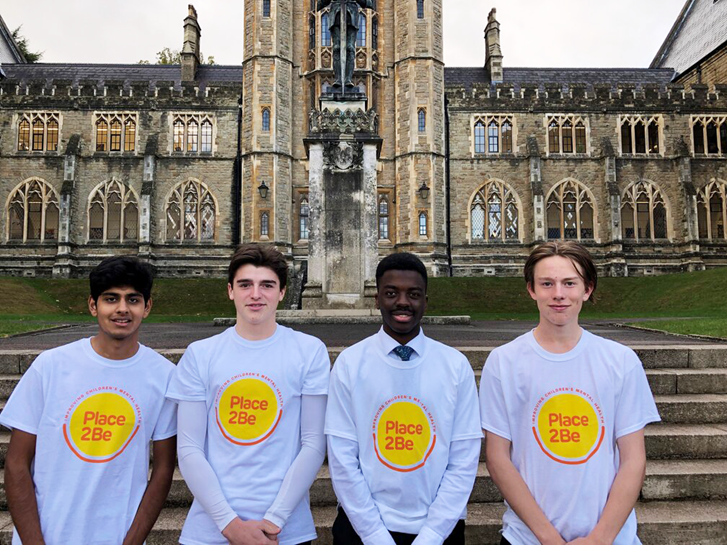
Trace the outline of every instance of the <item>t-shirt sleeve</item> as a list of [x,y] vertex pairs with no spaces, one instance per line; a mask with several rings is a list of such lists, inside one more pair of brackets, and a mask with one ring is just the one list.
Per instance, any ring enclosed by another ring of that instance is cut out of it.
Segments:
[[477,396],[477,390],[473,371],[469,362],[464,356],[462,356],[463,362],[460,375],[460,381],[458,387],[458,397],[455,412],[455,416],[453,428],[452,441],[481,438],[482,434],[479,415],[479,408]]
[[510,426],[501,379],[499,375],[499,358],[497,351],[493,351],[488,358],[482,373],[479,397],[480,407],[481,427],[486,430],[512,442]]
[[647,424],[661,420],[642,364],[637,355],[630,349],[625,353],[626,365],[626,374],[624,375],[622,387],[616,403],[614,428],[615,440],[619,438],[644,428]]
[[[43,380],[36,362],[26,371],[11,395],[0,415],[0,424],[9,428],[18,430],[37,435],[44,408]],[[37,359],[43,358],[42,354]]]
[[199,359],[195,353],[195,349],[191,344],[185,352],[173,373],[167,389],[166,396],[167,398],[176,402],[183,401],[206,401],[207,395],[207,384],[201,379],[202,374],[199,367]]
[[328,391],[330,372],[330,361],[326,346],[320,341],[316,350],[310,362],[305,376],[303,380],[302,395],[326,395]]
[[349,388],[343,379],[345,378],[345,372],[343,372],[344,360],[345,356],[342,354],[338,357],[330,376],[330,380],[324,434],[331,435],[358,442],[355,423],[353,416],[353,407]]

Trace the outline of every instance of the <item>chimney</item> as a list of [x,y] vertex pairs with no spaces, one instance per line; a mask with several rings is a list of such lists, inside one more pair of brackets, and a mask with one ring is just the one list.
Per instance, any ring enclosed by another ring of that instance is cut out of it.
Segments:
[[486,52],[486,57],[485,66],[490,76],[491,83],[502,83],[504,79],[502,61],[503,57],[500,45],[500,25],[496,18],[496,9],[493,7],[488,16],[488,23],[485,30]]
[[193,5],[188,5],[188,15],[184,21],[184,42],[181,54],[182,76],[182,81],[195,81],[198,67],[201,62],[201,30],[197,18],[197,13]]

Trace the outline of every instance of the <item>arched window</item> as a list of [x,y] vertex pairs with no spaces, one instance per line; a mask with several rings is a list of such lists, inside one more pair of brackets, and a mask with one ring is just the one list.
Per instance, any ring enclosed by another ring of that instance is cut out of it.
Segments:
[[378,34],[379,30],[378,17],[374,16],[372,19],[372,49],[377,50],[378,48]]
[[120,151],[121,149],[122,126],[120,121],[118,118],[114,118],[111,123],[110,130],[110,151]]
[[271,15],[271,0],[263,0],[263,17],[270,17]]
[[216,201],[205,184],[196,180],[190,180],[178,184],[169,195],[166,206],[166,241],[187,241],[191,242],[210,241],[214,240],[215,236],[217,209]]
[[663,124],[663,117],[659,115],[649,117],[641,115],[631,115],[629,116],[620,116],[620,127],[621,149],[621,154],[656,154],[660,153],[660,128]]
[[499,131],[497,123],[493,120],[488,127],[488,153],[499,153]]
[[30,124],[27,119],[23,118],[20,122],[18,128],[18,151],[29,151],[30,147]]
[[108,151],[108,123],[102,119],[96,122],[96,151]]
[[359,16],[359,27],[357,33],[356,43],[356,47],[366,47],[367,25],[367,21],[366,14],[360,11]]
[[512,153],[512,125],[507,119],[501,124],[502,144],[502,153]]
[[550,153],[560,153],[559,131],[559,127],[556,121],[551,121],[548,127],[549,149]]
[[299,213],[299,230],[300,236],[298,237],[302,240],[308,240],[310,233],[310,208],[308,198],[304,196],[301,199]]
[[621,128],[621,135],[622,153],[627,154],[632,154],[632,129],[630,121],[627,120],[622,123]]
[[562,153],[573,153],[573,138],[572,125],[570,120],[566,120],[562,126]]
[[423,19],[424,17],[424,0],[417,0],[417,15],[418,19]]
[[497,180],[491,180],[477,191],[470,207],[471,241],[500,242],[515,240],[519,240],[519,201],[513,190],[503,183]]
[[634,126],[635,132],[635,153],[640,154],[646,153],[646,141],[645,128],[644,124],[642,120],[638,120]]
[[568,179],[555,186],[548,195],[547,202],[547,239],[552,240],[563,239],[586,240],[594,239],[594,206],[593,199],[586,187],[576,180]]
[[660,149],[659,144],[659,123],[655,120],[650,120],[648,127],[648,152],[658,154]]
[[59,126],[58,121],[54,118],[49,118],[47,125],[47,140],[46,151],[57,151],[58,147],[59,137]]
[[269,132],[270,130],[270,112],[269,108],[263,108],[262,111],[262,131],[265,132]]
[[35,112],[31,113],[25,113],[20,115],[17,123],[18,132],[17,151],[30,151],[37,152],[50,151],[54,152],[58,151],[59,139],[60,117],[60,113],[42,112]]
[[698,213],[699,235],[699,239],[716,240],[727,240],[727,234],[725,230],[725,225],[727,225],[727,185],[724,181],[714,179],[703,188],[699,193],[698,198]]
[[418,224],[419,222],[419,237],[428,237],[428,217],[425,211],[420,212],[418,217],[419,219]]
[[180,119],[175,119],[173,126],[173,148],[174,152],[183,152],[185,148],[184,147],[184,143],[185,125],[184,121]]
[[88,214],[89,222],[88,239],[106,242],[121,242],[134,241],[138,239],[139,223],[138,198],[134,191],[126,184],[113,179],[97,186],[91,194],[89,198]]
[[269,212],[263,211],[260,215],[260,237],[269,237]]
[[693,138],[694,150],[695,154],[704,154],[705,152],[704,129],[704,125],[700,121],[696,121],[693,126]]
[[624,239],[628,239],[638,241],[664,239],[668,238],[668,214],[667,205],[661,190],[654,183],[647,181],[641,181],[632,184],[627,188],[622,198],[621,219]]
[[585,154],[586,152],[586,130],[584,125],[582,121],[578,121],[575,128],[576,153]]
[[389,240],[389,204],[388,195],[382,194],[379,198],[378,208],[379,230],[379,240]]
[[124,151],[128,152],[132,152],[135,150],[136,124],[135,120],[131,118],[127,118],[125,122],[124,129],[125,132],[124,137]]
[[426,108],[419,108],[417,112],[418,122],[418,133],[426,133]]
[[43,151],[44,147],[44,133],[45,129],[44,122],[40,117],[34,119],[32,127],[32,151]]
[[201,152],[206,153],[210,153],[212,150],[212,123],[208,120],[204,120],[201,126]]
[[324,12],[321,17],[321,45],[330,47],[332,44],[331,34],[329,24],[329,12]]
[[314,15],[309,16],[309,49],[311,50],[315,49],[316,45],[316,20]]
[[475,123],[474,131],[475,145],[475,153],[485,153],[486,149],[485,144],[485,125],[481,120]]
[[59,200],[56,191],[46,182],[37,178],[32,178],[19,185],[11,194],[8,200],[7,218],[8,216],[7,236],[9,241],[41,241],[56,240],[59,226]]
[[580,153],[584,154],[588,153],[587,136],[587,118],[572,114],[560,114],[546,116],[548,144],[548,152],[552,154],[567,154]]
[[197,152],[198,148],[198,138],[199,134],[198,130],[199,128],[198,124],[195,120],[191,120],[188,125],[187,140],[187,152]]

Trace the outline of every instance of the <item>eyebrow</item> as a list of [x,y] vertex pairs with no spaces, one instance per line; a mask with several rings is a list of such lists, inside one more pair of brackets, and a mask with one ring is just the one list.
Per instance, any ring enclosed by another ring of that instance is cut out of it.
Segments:
[[[572,276],[574,277],[567,277],[560,280],[565,281],[580,279],[580,277],[576,276]],[[543,276],[545,277],[537,277],[536,280],[541,280],[539,281],[546,280],[553,280],[553,278],[551,277],[547,277]]]
[[[251,279],[243,278],[244,279],[239,279],[234,282],[238,284],[246,282],[252,283],[255,282]],[[265,283],[276,284],[279,282],[275,279],[271,279],[267,280],[263,280],[259,282],[261,283]]]

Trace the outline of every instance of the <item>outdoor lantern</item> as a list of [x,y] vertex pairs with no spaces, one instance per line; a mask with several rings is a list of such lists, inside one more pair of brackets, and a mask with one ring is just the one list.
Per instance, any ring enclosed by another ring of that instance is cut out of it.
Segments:
[[419,191],[420,196],[423,200],[427,200],[429,195],[430,189],[426,184],[426,182],[423,182],[421,186],[418,191]]
[[258,188],[259,193],[262,199],[267,199],[269,189],[267,185],[266,185],[264,181],[263,180]]

